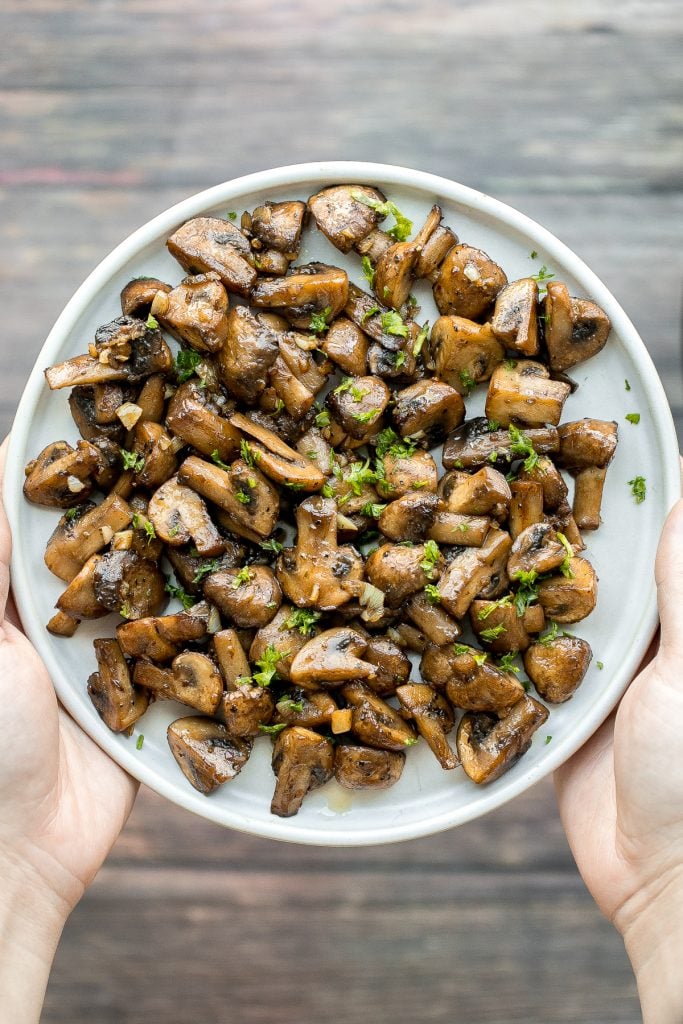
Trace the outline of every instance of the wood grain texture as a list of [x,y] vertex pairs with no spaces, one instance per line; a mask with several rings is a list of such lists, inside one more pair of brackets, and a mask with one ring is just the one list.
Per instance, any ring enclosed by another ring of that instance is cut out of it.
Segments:
[[[195,190],[252,170],[310,159],[371,159],[424,168],[490,192],[546,225],[587,260],[623,304],[652,352],[679,422],[683,426],[679,340],[681,197],[680,17],[674,0],[477,1],[405,0],[259,0],[227,4],[220,0],[3,0],[4,49],[0,66],[0,231],[5,365],[0,387],[0,425],[7,430],[24,381],[49,328],[74,289],[105,254],[139,224]],[[308,1024],[332,1017],[341,1024],[396,1021],[633,1024],[639,1020],[634,984],[620,941],[596,910],[575,872],[547,781],[483,820],[429,839],[369,850],[302,849],[223,831],[144,792],[106,867],[67,926],[48,991],[44,1024],[264,1021]]]

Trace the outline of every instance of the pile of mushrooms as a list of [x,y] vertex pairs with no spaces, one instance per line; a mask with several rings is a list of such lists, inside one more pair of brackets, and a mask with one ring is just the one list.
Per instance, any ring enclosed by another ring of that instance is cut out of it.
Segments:
[[[191,712],[168,726],[169,748],[189,782],[205,795],[237,776],[259,736],[273,739],[274,815],[295,815],[307,793],[333,777],[348,790],[382,790],[400,779],[408,749],[421,741],[448,772],[460,766],[476,784],[496,779],[524,753],[549,712],[544,703],[565,702],[582,682],[591,660],[590,646],[563,628],[588,616],[596,604],[597,575],[585,557],[581,531],[597,529],[605,475],[617,443],[617,424],[590,419],[560,423],[573,384],[565,372],[604,347],[611,325],[601,308],[552,280],[543,299],[534,276],[511,282],[488,254],[459,241],[435,205],[418,231],[376,187],[342,183],[302,201],[265,203],[240,218],[197,217],[178,227],[166,244],[187,275],[176,285],[150,277],[131,280],[121,292],[121,315],[98,329],[86,352],[45,371],[50,389],[70,389],[69,405],[81,439],[50,443],[26,468],[25,495],[30,502],[64,510],[44,554],[47,567],[66,585],[47,629],[70,638],[82,621],[119,613],[116,637],[95,640],[96,669],[86,682],[93,704],[110,730],[130,733],[153,700],[176,700]],[[334,263],[296,263],[307,223],[343,254],[357,254],[369,289],[362,290]],[[429,281],[440,315],[432,327],[420,323],[412,289],[417,280]],[[467,418],[466,399],[476,385],[487,384],[485,417]],[[573,504],[561,469],[575,477]],[[410,653],[419,657],[419,680],[414,680]],[[520,681],[519,655],[530,680]]]

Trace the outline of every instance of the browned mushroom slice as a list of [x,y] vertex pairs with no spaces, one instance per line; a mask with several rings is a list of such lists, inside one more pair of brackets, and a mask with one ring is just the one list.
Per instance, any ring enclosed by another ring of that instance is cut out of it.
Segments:
[[456,707],[471,711],[489,711],[504,712],[524,697],[524,688],[514,674],[487,662],[486,654],[464,645],[456,645],[452,647],[428,649],[423,656],[421,664],[421,673],[424,679],[437,685],[445,686],[448,697]]
[[401,778],[405,761],[405,753],[396,751],[381,750],[357,744],[344,743],[336,746],[334,753],[334,776],[339,785],[350,790],[383,790],[391,787]]
[[161,422],[164,415],[166,400],[166,380],[163,374],[154,374],[146,379],[136,398],[135,403],[141,411],[139,419],[156,422]]
[[512,545],[507,565],[507,571],[510,578],[514,579],[523,573],[534,572],[538,575],[551,572],[560,567],[568,556],[568,552],[551,526],[543,521],[531,525],[521,532]]
[[504,531],[492,528],[481,548],[466,548],[456,555],[445,570],[439,582],[438,587],[443,607],[457,619],[463,618],[472,602],[496,576],[503,571],[512,543],[510,536]]
[[249,649],[249,658],[254,664],[265,656],[269,647],[279,655],[277,662],[277,675],[285,681],[291,681],[291,666],[295,656],[305,645],[311,636],[318,632],[314,624],[306,625],[303,633],[301,627],[296,625],[299,610],[288,604],[283,604],[269,623],[258,630]]
[[493,781],[509,770],[530,747],[533,734],[547,719],[548,711],[542,704],[525,695],[505,716],[499,720],[488,714],[464,714],[459,726],[456,739],[457,751],[466,774],[473,782],[480,784]]
[[607,468],[592,466],[577,472],[575,478],[575,489],[573,503],[573,512],[577,527],[581,530],[594,530],[598,528],[601,522],[600,511]]
[[155,297],[151,309],[152,315],[177,338],[199,352],[217,352],[225,342],[228,330],[228,297],[218,275],[214,272],[186,278],[169,293],[160,290]]
[[296,725],[308,728],[314,728],[322,726],[330,726],[334,715],[338,711],[337,704],[329,692],[322,690],[307,691],[297,686],[276,701],[274,720],[275,724],[284,723],[288,725]]
[[430,236],[423,248],[415,268],[415,277],[420,278],[427,278],[433,283],[437,277],[439,269],[446,256],[454,246],[458,244],[458,238],[450,228],[440,224]]
[[[108,385],[92,387],[79,386],[72,389],[68,401],[71,414],[82,438],[87,441],[93,441],[97,439],[106,438],[118,443],[123,443],[125,429],[121,422],[116,415],[116,410],[123,401],[123,388],[117,384]],[[111,416],[106,415],[106,422],[100,422],[101,417],[95,398],[96,393],[105,393],[107,398],[112,397],[115,390],[118,400]]]
[[228,315],[226,339],[219,353],[217,361],[217,372],[222,382],[234,396],[252,405],[263,392],[268,382],[268,375],[278,356],[279,352],[277,332],[266,322],[246,306],[235,306]]
[[223,784],[230,781],[238,775],[251,754],[251,743],[246,739],[232,736],[223,724],[212,719],[196,716],[175,719],[167,728],[167,737],[170,749],[182,772],[194,788],[207,795]]
[[453,314],[473,320],[480,318],[490,307],[501,290],[507,283],[507,278],[501,267],[492,260],[482,251],[465,244],[460,244],[450,249],[442,264],[434,285],[434,298],[440,314]]
[[395,241],[394,237],[387,232],[379,228],[375,228],[367,235],[356,243],[354,247],[356,252],[362,257],[367,257],[373,267],[384,253],[393,245]]
[[180,386],[170,401],[167,412],[166,421],[169,430],[203,455],[210,457],[214,452],[223,461],[227,461],[239,451],[240,443],[240,434],[230,424],[228,419],[218,413],[218,409],[212,407],[204,389],[193,381],[187,381]]
[[[344,253],[348,253],[355,245],[372,231],[383,217],[371,207],[385,203],[385,197],[379,190],[369,186],[352,184],[331,186],[310,197],[308,201],[308,207],[315,221],[316,225],[335,247]],[[363,198],[370,202],[362,202]]]
[[395,312],[383,305],[379,306],[374,296],[367,293],[350,282],[348,292],[348,298],[344,312],[351,321],[374,341],[379,343],[384,349],[394,353],[403,347],[407,337],[410,336],[413,325],[419,334],[418,326],[412,321],[397,323]]
[[46,628],[51,634],[56,636],[71,637],[74,635],[79,625],[79,620],[60,610],[55,613],[47,623]]
[[489,514],[501,505],[507,507],[511,499],[511,492],[510,487],[503,474],[490,467],[484,467],[473,475],[465,477],[450,490],[446,502],[449,510],[463,515],[482,516]]
[[296,327],[311,328],[313,315],[328,323],[345,308],[348,296],[348,276],[343,269],[322,264],[309,264],[298,267],[283,278],[264,279],[257,282],[252,291],[251,300],[255,306],[277,311]]
[[[493,455],[504,460],[511,461],[516,457],[511,450],[513,443],[509,430],[489,430],[489,421],[484,417],[477,417],[467,421],[453,431],[445,442],[443,453],[443,464],[446,469],[469,469],[481,466],[491,462]],[[555,427],[525,429],[525,435],[537,454],[559,451],[560,444],[558,432]]]
[[367,646],[362,659],[378,668],[375,678],[369,677],[365,681],[379,695],[384,697],[393,695],[397,686],[407,681],[410,675],[411,665],[410,661],[398,645],[387,636],[367,635]]
[[328,362],[317,363],[311,353],[312,347],[317,348],[316,339],[308,334],[291,329],[286,333],[279,335],[279,347],[280,355],[290,370],[309,391],[316,394],[327,384],[328,378],[333,369],[332,364]]
[[225,548],[225,542],[218,532],[209,515],[205,504],[196,492],[178,483],[177,477],[173,477],[161,486],[150,499],[148,510],[148,516],[158,537],[171,546],[180,546],[193,542],[201,556],[214,556],[220,554]]
[[155,562],[143,558],[131,551],[108,551],[99,558],[94,570],[94,591],[100,605],[109,610],[119,612],[125,619],[138,619],[158,613],[166,602],[165,579]]
[[50,444],[33,460],[27,464],[25,471],[26,477],[23,488],[24,495],[29,502],[47,507],[68,508],[80,503],[89,497],[94,487],[93,476],[100,464],[100,453],[95,446],[85,441],[79,441],[74,449],[66,441],[57,441]]
[[315,399],[315,394],[304,385],[290,368],[280,354],[276,359],[269,373],[269,381],[278,402],[283,405],[288,415],[295,421],[302,420],[312,409]]
[[225,629],[215,633],[212,639],[214,654],[226,687],[227,692],[238,688],[238,679],[250,677],[250,669],[248,660],[237,633],[234,629]]
[[133,677],[136,684],[150,690],[160,699],[176,700],[205,714],[214,714],[219,706],[223,690],[222,680],[213,662],[205,654],[194,651],[184,651],[175,657],[170,669],[163,669],[146,660],[137,660]]
[[258,469],[249,466],[242,460],[235,460],[227,471],[194,456],[189,456],[179,468],[178,479],[223,510],[227,515],[231,530],[238,535],[257,542],[268,537],[276,525],[279,513],[279,498],[276,490]]
[[146,712],[149,702],[149,695],[144,691],[137,690],[131,681],[129,669],[120,647],[115,639],[97,639],[93,642],[99,670],[90,675],[87,685],[87,691],[98,713],[106,725],[114,732],[125,732]]
[[263,243],[269,247],[285,254],[289,260],[294,259],[298,252],[302,228],[306,211],[306,203],[299,201],[284,201],[275,203],[267,202],[255,208],[251,215],[251,232]]
[[154,661],[164,662],[172,659],[184,644],[204,637],[207,632],[207,616],[192,610],[164,616],[144,618],[123,623],[117,627],[117,639],[126,655],[135,658],[148,658]]
[[109,544],[115,533],[126,528],[132,520],[132,512],[130,506],[117,495],[110,495],[100,505],[89,507],[81,514],[74,517],[63,516],[48,542],[45,554],[45,562],[50,571],[67,583],[74,578],[88,559]]
[[540,696],[551,703],[561,703],[567,701],[580,685],[588,670],[592,657],[591,647],[584,639],[560,634],[552,638],[543,638],[528,649],[524,657],[524,664],[526,671]]
[[358,377],[365,375],[367,370],[368,339],[362,330],[346,317],[340,316],[331,325],[320,344],[321,348],[325,354],[347,374]]
[[270,622],[281,603],[282,597],[280,587],[272,570],[264,566],[252,566],[239,569],[228,569],[208,575],[204,586],[205,597],[214,604],[240,628],[258,628]]
[[337,506],[334,500],[315,496],[300,502],[296,514],[297,528],[296,547],[284,549],[278,559],[276,569],[278,579],[284,592],[293,603],[300,607],[313,607],[325,611],[330,611],[348,602],[351,596],[348,584],[363,579],[363,563],[361,557],[351,546],[337,546]]
[[177,453],[184,444],[176,438],[172,438],[159,423],[145,422],[137,422],[134,431],[133,451],[143,460],[142,468],[135,470],[138,485],[152,489],[160,486],[175,473],[177,466]]
[[316,491],[325,484],[326,476],[315,462],[301,455],[282,441],[276,433],[266,429],[240,413],[236,413],[231,418],[230,423],[249,439],[246,443],[246,449],[250,458],[257,463],[260,470],[281,485],[295,486],[306,491]]
[[442,571],[443,559],[436,545],[432,540],[428,549],[425,544],[406,546],[398,544],[385,544],[381,546],[368,557],[365,568],[367,577],[374,586],[384,593],[386,605],[391,608],[399,607],[410,595],[422,590],[427,583],[436,581]]
[[333,776],[334,750],[331,742],[314,731],[297,726],[284,728],[277,737],[273,748],[272,764],[277,780],[270,811],[280,817],[291,817],[298,812],[307,793],[325,783]]
[[566,576],[555,576],[538,583],[538,599],[548,618],[561,623],[573,623],[581,620],[592,612],[597,602],[597,588],[598,578],[591,564],[585,559],[576,556],[569,561],[568,570],[571,575]]
[[436,376],[467,397],[473,386],[489,379],[495,368],[504,358],[506,352],[493,333],[490,324],[481,324],[456,316],[440,316],[434,324],[430,338],[430,348]]
[[56,602],[56,606],[61,612],[76,620],[100,618],[108,613],[109,609],[100,602],[95,587],[95,574],[101,555],[92,555],[72,580]]
[[138,277],[128,282],[121,291],[120,298],[122,313],[126,316],[132,316],[147,319],[152,303],[157,292],[168,292],[172,291],[172,286],[152,277]]
[[431,208],[424,225],[411,241],[398,242],[387,249],[377,260],[374,276],[373,288],[376,295],[382,303],[399,311],[408,299],[415,277],[416,266],[425,245],[440,223],[442,213],[440,208],[436,205]]
[[454,642],[460,636],[461,630],[459,625],[440,605],[440,595],[438,588],[427,591],[421,591],[412,596],[405,604],[405,612],[431,644],[442,645]]
[[427,533],[427,537],[441,544],[455,545],[466,547],[481,547],[490,528],[491,521],[489,517],[463,515],[451,512],[446,509],[439,509],[436,513],[434,520]]
[[531,642],[530,634],[540,632],[545,626],[545,617],[541,605],[532,605],[526,608],[522,617],[518,614],[511,595],[507,595],[499,601],[479,600],[472,601],[469,611],[470,619],[474,635],[489,649],[497,654],[515,653],[526,650]]
[[518,480],[510,482],[511,498],[509,509],[509,530],[514,541],[522,532],[535,523],[539,523],[543,520],[544,508],[544,494],[542,484],[532,480]]
[[366,376],[357,378],[347,378],[328,396],[328,404],[336,420],[351,437],[361,439],[378,432],[382,418],[391,398],[391,393],[385,382],[376,376]]
[[96,385],[119,381],[137,382],[154,373],[169,373],[174,362],[171,353],[159,329],[148,328],[144,322],[131,317],[121,317],[97,329],[95,343],[91,346],[92,354],[78,356],[49,368],[45,372],[47,383],[52,390],[82,385]]
[[393,417],[397,429],[402,437],[410,436],[416,438],[427,447],[440,442],[452,430],[463,422],[465,411],[463,400],[456,390],[443,382],[432,378],[418,382],[396,393]]
[[388,504],[382,511],[378,521],[379,530],[392,541],[421,541],[427,537],[429,529],[434,522],[437,511],[442,504],[441,500],[437,495],[415,490]]
[[361,742],[369,746],[392,751],[403,751],[416,742],[415,733],[396,710],[379,697],[372,689],[361,682],[355,681],[344,685],[341,692],[344,699],[352,709],[352,732]]
[[254,738],[261,733],[261,726],[266,725],[271,721],[275,707],[275,699],[268,689],[258,685],[244,683],[224,693],[222,697],[218,714],[225,723],[231,735],[250,738]]
[[550,378],[548,369],[541,363],[530,360],[516,361],[512,360],[499,365],[490,379],[485,408],[486,416],[504,427],[517,423],[532,427],[541,427],[547,424],[558,425],[564,404],[571,391],[570,385]]
[[419,733],[425,740],[444,770],[450,770],[458,767],[459,763],[457,756],[448,743],[447,735],[453,728],[455,721],[453,710],[446,700],[431,687],[424,684],[412,683],[398,687],[396,694],[401,705],[414,721]]
[[310,690],[338,686],[351,679],[375,679],[378,674],[377,667],[362,659],[368,645],[365,638],[356,630],[346,627],[339,627],[322,632],[306,642],[293,659],[290,671],[291,680],[296,685]]
[[535,356],[539,350],[537,311],[538,297],[538,285],[533,277],[519,279],[510,283],[498,293],[491,323],[491,327],[495,335],[507,348],[514,349],[527,356]]
[[606,467],[612,459],[616,449],[618,437],[617,422],[585,418],[563,424],[558,430],[560,441],[560,449],[559,464],[570,471],[577,471],[593,466]]
[[561,282],[548,282],[544,313],[544,334],[551,368],[556,371],[564,371],[598,353],[605,346],[611,327],[610,320],[602,309],[591,300],[571,298],[567,286]]
[[248,263],[251,251],[248,239],[236,226],[225,220],[209,217],[199,217],[186,221],[166,242],[170,253],[189,274],[216,272],[227,290],[246,297],[257,278],[256,270]]
[[437,490],[438,472],[434,458],[427,452],[419,450],[409,455],[399,452],[395,454],[389,449],[382,458],[384,472],[377,485],[379,493],[384,497],[394,499],[414,491],[432,493]]

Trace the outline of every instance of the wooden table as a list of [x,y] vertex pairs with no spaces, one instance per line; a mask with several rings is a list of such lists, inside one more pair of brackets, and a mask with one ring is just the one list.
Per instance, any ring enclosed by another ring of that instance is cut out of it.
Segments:
[[[82,278],[132,228],[191,192],[252,169],[318,158],[360,158],[418,166],[488,191],[541,221],[581,254],[613,290],[640,329],[662,375],[679,423],[683,415],[677,322],[680,302],[681,152],[675,133],[680,110],[680,25],[674,0],[596,0],[439,2],[311,0],[189,4],[177,0],[4,0],[0,185],[5,366],[0,388],[0,419],[7,430],[24,380],[51,323]],[[431,1022],[632,1024],[640,1019],[631,974],[620,941],[592,904],[576,872],[558,820],[549,782],[481,821],[424,841],[355,851],[300,849],[225,832],[144,792],[106,867],[67,926],[47,996],[44,1024],[163,1022],[169,1024],[278,1020],[279,1024]]]

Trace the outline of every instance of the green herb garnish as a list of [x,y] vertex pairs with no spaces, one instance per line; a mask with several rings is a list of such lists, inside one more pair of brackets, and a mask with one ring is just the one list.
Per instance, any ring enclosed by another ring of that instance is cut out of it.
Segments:
[[144,734],[140,734],[138,737],[136,744],[136,748],[139,752],[142,748],[144,743]]
[[382,218],[392,214],[395,220],[395,225],[386,232],[398,241],[407,241],[412,231],[413,225],[411,220],[404,215],[392,201],[388,200],[383,202],[359,192],[355,191],[351,193],[351,198],[369,207]]
[[427,321],[421,329],[417,336],[414,344],[412,354],[416,359],[420,354],[429,332],[429,321]]
[[220,566],[220,559],[215,558],[199,567],[192,581],[193,585],[200,582],[207,576],[219,570]]
[[259,543],[259,546],[265,551],[270,551],[275,554],[279,554],[283,549],[284,545],[280,542],[274,539],[270,539]]
[[253,574],[248,566],[244,566],[239,571],[232,581],[232,585],[233,589],[239,589],[244,584],[250,582],[253,577]]
[[280,732],[286,727],[287,723],[276,723],[278,724],[269,725],[259,724],[258,727],[259,731],[264,734],[276,735]]
[[330,415],[327,410],[323,410],[317,414],[314,421],[316,425],[319,429],[330,425]]
[[322,613],[306,609],[295,609],[285,621],[281,629],[285,628],[299,631],[302,636],[309,636],[313,629],[320,618]]
[[424,588],[424,592],[429,604],[436,605],[440,604],[442,597],[441,593],[436,585],[432,584],[427,584]]
[[332,314],[332,307],[328,306],[322,312],[312,314],[311,316],[309,329],[312,333],[319,334],[323,333],[329,329],[329,325],[328,321]]
[[512,454],[518,457],[524,458],[524,471],[530,473],[538,465],[539,457],[527,435],[520,430],[515,426],[511,424],[508,429],[510,441],[510,450]]
[[184,609],[187,610],[197,602],[194,596],[187,593],[182,587],[174,585],[167,581],[164,589],[170,596],[178,599],[181,603]]
[[625,416],[626,420],[633,424],[639,424],[641,416],[640,413],[630,413]]
[[150,313],[146,321],[146,327],[151,330],[155,330],[159,328],[159,324],[155,317]]
[[361,259],[362,272],[364,277],[369,283],[371,287],[373,287],[375,272],[369,257],[365,255]]
[[643,502],[646,497],[646,479],[642,476],[637,476],[627,482],[635,499],[638,504]]
[[178,381],[182,383],[190,379],[195,372],[198,366],[202,361],[201,355],[193,349],[182,349],[177,354],[175,360],[175,371]]
[[121,457],[124,470],[132,470],[137,473],[141,472],[145,464],[145,458],[139,453],[121,448]]
[[485,629],[479,634],[480,638],[488,642],[493,642],[504,633],[507,631],[505,626],[501,623],[501,624]]
[[420,566],[429,578],[433,577],[436,563],[439,561],[440,553],[437,543],[433,540],[428,540],[424,545],[424,552],[422,561],[420,562]]
[[225,471],[229,471],[230,468],[228,464],[221,460],[218,450],[214,449],[211,454],[211,458],[214,463],[220,468]]
[[253,673],[252,678],[256,684],[264,687],[269,686],[272,681],[277,675],[277,664],[283,657],[287,657],[290,652],[280,652],[270,643],[266,649],[262,657],[254,662],[259,671]]
[[409,332],[408,326],[403,321],[399,313],[394,310],[391,310],[381,315],[381,323],[384,333],[394,336],[407,337]]

